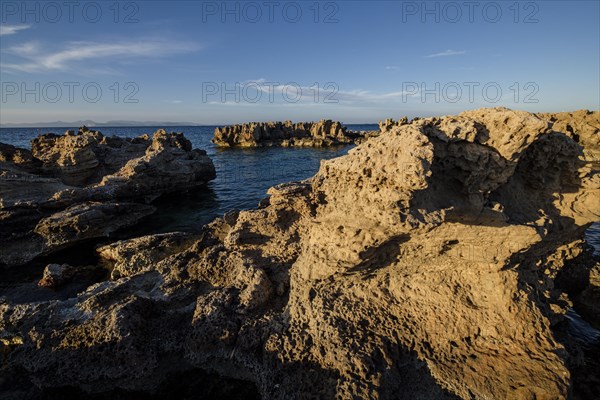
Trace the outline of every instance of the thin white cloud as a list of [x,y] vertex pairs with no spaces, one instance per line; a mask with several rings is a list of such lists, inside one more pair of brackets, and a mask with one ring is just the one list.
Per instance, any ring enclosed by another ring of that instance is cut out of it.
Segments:
[[168,103],[173,104],[180,104],[184,102],[181,100],[171,100],[169,101],[168,102]]
[[397,66],[386,66],[385,69],[388,70],[397,70],[400,68]]
[[[409,91],[396,91],[384,93],[375,93],[365,90],[359,89],[347,91],[348,90],[340,90],[338,85],[333,82],[326,84],[319,84],[318,89],[314,86],[308,87],[291,82],[284,84],[266,80],[262,77],[261,79],[242,82],[242,89],[239,91],[243,92],[251,85],[256,89],[264,93],[268,93],[276,101],[280,101],[285,97],[299,102],[334,103],[367,103],[365,102],[376,103],[385,101],[404,100],[418,96],[421,92]],[[264,99],[269,99],[269,97],[261,97]],[[253,97],[249,93],[248,97]],[[227,87],[233,87],[232,84]],[[317,95],[317,101],[314,100]]]
[[8,48],[6,52],[20,57],[26,60],[20,63],[0,64],[2,69],[26,72],[63,71],[72,69],[77,62],[95,60],[99,63],[106,61],[114,62],[115,57],[121,60],[136,58],[158,58],[175,54],[186,53],[199,50],[200,46],[194,43],[174,42],[163,40],[140,40],[134,41],[105,43],[80,41],[76,42],[68,42],[56,51],[43,50],[43,46],[36,42],[29,42]]
[[27,42],[17,45],[13,46],[8,49],[8,52],[24,57],[34,56],[41,51],[42,46],[38,42],[34,41],[29,41],[31,42]]
[[467,53],[466,51],[462,51],[446,50],[446,51],[438,53],[427,55],[426,58],[442,57],[459,55],[463,55]]
[[12,35],[17,33],[18,31],[27,29],[31,27],[31,25],[0,25],[0,36]]

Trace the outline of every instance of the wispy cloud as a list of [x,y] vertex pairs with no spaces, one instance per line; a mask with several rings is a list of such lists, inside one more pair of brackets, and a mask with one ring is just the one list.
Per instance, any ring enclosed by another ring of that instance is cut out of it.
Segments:
[[5,52],[25,59],[22,63],[0,64],[1,69],[21,71],[31,73],[49,71],[64,71],[73,69],[75,64],[80,61],[98,60],[99,63],[103,61],[114,63],[115,56],[120,60],[136,58],[158,58],[176,54],[192,52],[201,48],[198,44],[183,42],[173,42],[165,40],[136,40],[138,41],[115,42],[108,43],[79,41],[66,43],[60,48],[54,51],[45,50],[41,44],[36,42],[29,42],[8,48]]
[[443,57],[448,56],[463,55],[467,53],[466,51],[462,51],[446,50],[446,51],[438,53],[432,54],[425,56],[426,58]]
[[[387,101],[402,100],[416,96],[420,93],[402,91],[393,91],[385,93],[374,93],[370,91],[361,89],[351,90],[340,90],[336,83],[331,83],[328,85],[319,85],[319,90],[313,86],[304,86],[294,83],[281,84],[261,78],[261,79],[245,81],[242,85],[251,86],[260,91],[274,96],[274,100],[281,100],[285,97],[299,102],[328,103],[334,102],[353,103],[375,103]],[[318,101],[314,101],[317,96]]]
[[387,66],[386,65],[385,70],[397,70],[400,68],[397,66]]
[[167,103],[174,104],[180,104],[184,102],[181,100],[170,100],[166,102],[169,102]]
[[12,35],[17,33],[18,31],[27,29],[31,27],[30,25],[0,25],[0,36]]

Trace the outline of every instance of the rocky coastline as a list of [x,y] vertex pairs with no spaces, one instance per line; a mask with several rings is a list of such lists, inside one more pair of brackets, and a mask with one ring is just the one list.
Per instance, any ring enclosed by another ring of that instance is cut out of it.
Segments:
[[318,122],[301,122],[295,123],[291,121],[279,122],[253,122],[216,128],[212,142],[221,147],[269,147],[273,146],[286,147],[325,147],[338,145],[359,144],[364,138],[365,132],[353,132],[346,129],[340,122],[328,120],[322,120]]
[[120,229],[134,225],[157,210],[149,202],[165,194],[184,191],[204,185],[216,176],[212,162],[203,150],[193,149],[191,143],[181,134],[159,130],[151,137],[147,135],[131,139],[104,136],[99,132],[83,127],[77,132],[67,131],[64,135],[44,134],[33,140],[31,151],[0,143],[0,266],[9,267],[22,265],[40,256],[47,255],[95,238],[107,237]]
[[[71,389],[90,396],[123,392],[161,394],[165,384],[183,375],[201,382],[225,380],[248,398],[280,399],[307,398],[383,398],[464,399],[480,398],[555,399],[597,394],[600,378],[592,370],[581,382],[575,372],[582,367],[581,346],[565,334],[567,314],[573,307],[590,323],[599,328],[600,264],[582,238],[587,227],[600,220],[600,167],[595,157],[600,152],[600,111],[540,114],[499,108],[468,111],[452,116],[382,121],[380,132],[342,157],[322,162],[319,172],[309,180],[273,186],[256,209],[230,212],[206,225],[199,235],[176,233],[144,236],[97,247],[98,266],[110,272],[109,277],[63,300],[19,302],[0,297],[0,348],[2,355],[0,390],[15,398],[41,398],[41,392]],[[32,152],[0,144],[0,262],[16,268],[29,260],[134,223],[153,212],[151,200],[163,194],[201,186],[215,177],[214,166],[202,150],[193,150],[183,135],[157,131],[152,138],[118,139],[84,129],[61,136],[47,135],[32,141]],[[249,124],[215,130],[215,144],[224,146],[321,145],[348,137],[339,123],[324,121],[318,124]],[[46,286],[60,286],[61,271],[69,280],[77,271],[54,264],[40,278]]]

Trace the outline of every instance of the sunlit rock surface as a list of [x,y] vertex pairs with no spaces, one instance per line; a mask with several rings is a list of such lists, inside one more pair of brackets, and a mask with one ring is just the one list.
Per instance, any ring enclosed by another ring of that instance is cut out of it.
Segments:
[[253,147],[270,146],[293,147],[323,147],[360,142],[363,138],[364,133],[348,131],[340,122],[328,120],[322,120],[318,122],[302,122],[294,123],[290,121],[280,122],[255,122],[215,128],[213,143],[221,147]]
[[11,266],[24,264],[41,255],[46,255],[90,239],[107,236],[120,229],[132,225],[154,212],[155,208],[147,203],[164,194],[184,191],[204,185],[215,177],[215,168],[204,150],[193,149],[191,144],[182,134],[157,131],[151,138],[147,135],[131,139],[108,137],[84,127],[77,132],[69,131],[64,135],[44,134],[32,141],[32,152],[0,143],[0,265]]
[[[323,162],[317,175],[306,181],[273,187],[256,210],[232,212],[206,226],[200,236],[192,239],[175,234],[140,238],[97,249],[102,262],[120,272],[68,300],[13,305],[8,299],[0,307],[0,332],[5,354],[4,375],[33,382],[32,390],[71,386],[90,393],[116,389],[154,391],[171,373],[198,369],[230,379],[253,382],[264,399],[292,399],[296,398],[545,399],[568,398],[572,392],[572,370],[582,362],[558,329],[573,301],[556,282],[584,282],[570,291],[591,290],[581,298],[594,300],[598,265],[588,257],[581,239],[589,224],[600,219],[600,183],[598,166],[586,159],[583,148],[595,138],[557,130],[549,119],[529,113],[499,108],[470,111],[454,116],[413,120],[394,125],[342,157]],[[567,263],[580,263],[579,273],[558,278]]]

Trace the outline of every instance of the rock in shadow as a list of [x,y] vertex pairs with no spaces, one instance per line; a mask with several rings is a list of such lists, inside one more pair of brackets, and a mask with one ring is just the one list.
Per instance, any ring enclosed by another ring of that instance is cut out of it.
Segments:
[[122,238],[146,235],[147,234],[164,233],[177,231],[184,232],[197,233],[201,231],[203,225],[222,215],[224,212],[221,208],[216,194],[213,188],[209,186],[202,186],[174,194],[165,194],[151,203],[157,210],[154,214],[132,227],[123,231]]
[[[30,382],[18,377],[14,377],[16,386],[13,391],[9,388],[3,388],[8,396],[13,395],[15,399],[20,398],[31,400],[160,400],[164,399],[183,400],[219,400],[223,399],[240,400],[257,400],[261,398],[256,385],[252,382],[227,378],[214,373],[210,373],[198,368],[194,368],[186,371],[170,373],[154,392],[134,391],[119,389],[96,393],[88,393],[77,387],[70,386],[40,390],[32,387]],[[32,389],[25,390],[28,386]]]
[[348,269],[347,274],[351,274],[364,273],[366,279],[378,270],[385,268],[397,261],[401,251],[400,245],[410,239],[410,236],[406,234],[401,234],[396,236],[391,237],[381,244],[369,247],[360,253],[360,257],[362,261],[353,267]]

